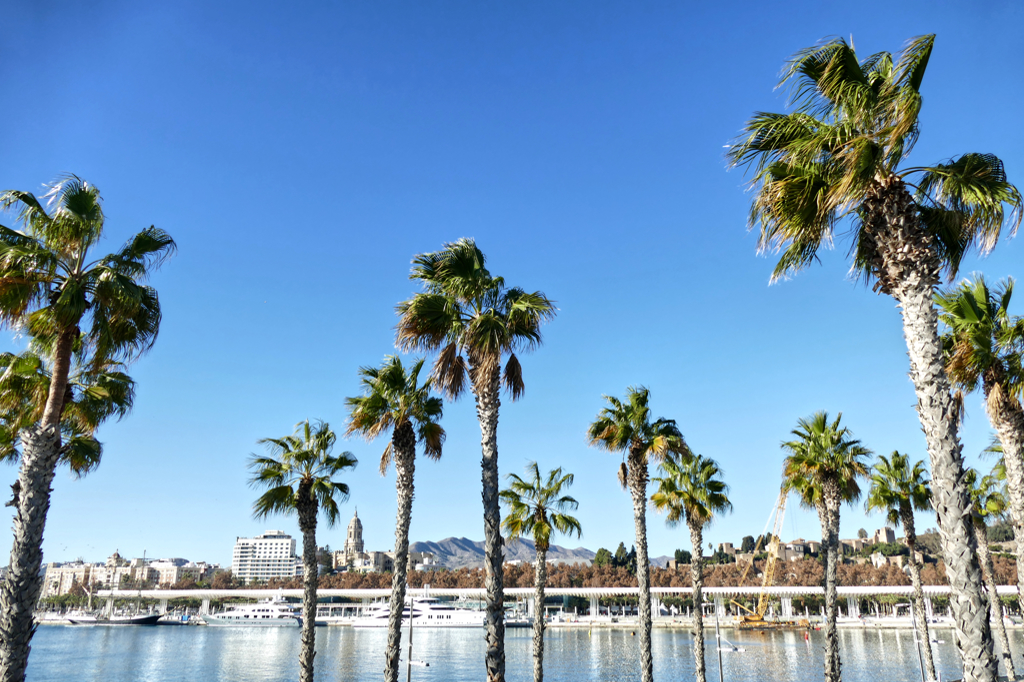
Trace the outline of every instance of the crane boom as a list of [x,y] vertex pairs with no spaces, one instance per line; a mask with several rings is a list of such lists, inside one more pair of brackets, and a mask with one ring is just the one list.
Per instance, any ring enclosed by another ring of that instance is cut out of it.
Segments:
[[[779,553],[780,539],[788,494],[784,490],[780,495],[766,523],[765,532],[771,524],[771,539],[766,549],[768,554],[765,569],[762,575],[762,584],[758,599],[756,610],[751,609],[735,600],[730,600],[734,605],[748,612],[749,616],[744,617],[744,621],[762,621],[766,612],[769,601],[767,589],[773,585],[775,567]],[[753,557],[758,554],[764,535],[759,539],[751,555],[751,559],[742,572],[739,581],[739,585],[743,585],[750,570],[755,562]]]
[[763,574],[762,586],[756,611],[759,618],[763,619],[769,602],[768,588],[772,586],[774,581],[774,574],[781,542],[780,535],[782,531],[787,497],[786,493],[781,493],[779,499],[775,521],[772,533],[772,538],[768,550],[768,556]]

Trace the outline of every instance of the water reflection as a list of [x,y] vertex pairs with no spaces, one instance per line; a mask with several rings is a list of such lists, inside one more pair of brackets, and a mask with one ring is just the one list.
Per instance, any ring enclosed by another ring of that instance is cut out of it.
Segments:
[[[243,682],[284,682],[297,678],[300,630],[291,628],[244,629],[187,627],[134,628],[42,626],[35,637],[28,675],[29,682],[75,679],[84,682],[168,682],[180,680],[229,680]],[[629,630],[550,629],[546,639],[545,678],[551,682],[632,681],[639,679],[638,637]],[[724,630],[722,635],[745,652],[722,652],[722,674],[730,682],[759,682],[764,679],[809,682],[823,679],[823,635],[815,631],[806,641],[801,631],[738,632]],[[912,631],[839,630],[845,682],[873,682],[878,679],[915,681],[921,679]],[[333,627],[317,629],[316,679],[326,682],[360,682],[382,678],[386,630]],[[484,638],[482,629],[421,630],[415,631],[413,659],[429,661],[430,668],[413,667],[412,678],[418,682],[474,680],[483,679]],[[653,645],[656,679],[667,682],[693,680],[693,634],[683,630],[654,630]],[[510,630],[506,642],[508,682],[532,681],[532,639],[530,630]],[[959,662],[949,629],[934,633],[945,643],[935,645],[936,664],[944,680],[960,677]],[[713,628],[706,643],[709,681],[720,677]],[[1015,655],[1024,649],[1021,631],[1009,632]],[[406,649],[403,645],[403,680]]]

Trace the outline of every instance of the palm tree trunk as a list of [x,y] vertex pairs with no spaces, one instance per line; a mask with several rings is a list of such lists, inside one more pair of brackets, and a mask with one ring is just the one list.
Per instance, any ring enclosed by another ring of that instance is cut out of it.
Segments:
[[535,598],[533,642],[534,646],[534,682],[542,682],[543,678],[544,632],[545,627],[544,618],[544,612],[545,590],[547,578],[546,555],[547,549],[537,545],[537,560],[535,580],[536,594]]
[[702,550],[703,544],[701,527],[687,519],[691,536],[692,551],[691,566],[691,577],[693,590],[694,616],[693,628],[694,634],[694,652],[696,671],[695,682],[706,682],[705,649],[703,614],[702,610],[703,566]]
[[388,626],[388,638],[385,656],[385,682],[398,682],[401,639],[401,625],[405,602],[408,563],[409,531],[414,490],[415,452],[415,433],[410,422],[405,422],[394,431],[392,442],[395,458],[397,502],[394,567]]
[[317,604],[318,570],[316,535],[317,517],[317,504],[311,493],[311,484],[301,483],[297,491],[296,499],[299,526],[303,536],[303,584],[304,590],[300,658],[300,682],[314,682],[315,635],[315,620]]
[[988,591],[989,614],[991,625],[999,640],[1002,662],[1008,678],[1013,681],[1016,676],[1002,615],[1001,602],[998,596],[993,563],[988,545],[986,526],[983,522],[974,521],[974,526],[980,559],[983,566],[983,573],[986,587]]
[[639,611],[641,682],[653,682],[653,665],[651,643],[652,620],[650,590],[650,573],[646,532],[646,514],[647,498],[646,491],[648,479],[646,458],[643,450],[630,451],[628,473],[628,479],[633,501],[637,551],[636,571],[639,589]]
[[929,680],[937,680],[930,637],[926,615],[920,572],[920,565],[917,560],[916,553],[916,534],[913,513],[908,504],[900,512],[900,518],[905,530],[907,543],[910,554],[910,570],[913,589],[913,617],[917,620],[918,631],[922,639],[921,648],[924,658],[926,673]]
[[1024,513],[1024,414],[1019,406],[1011,402],[1002,386],[986,381],[984,388],[987,399],[986,404],[991,424],[996,431],[1003,449],[1010,516],[1014,531],[1018,595],[1024,594]]
[[10,505],[16,507],[13,522],[13,539],[8,572],[0,588],[0,682],[24,682],[31,642],[35,627],[33,613],[41,592],[43,581],[40,575],[43,535],[50,502],[51,487],[60,453],[61,443],[59,427],[65,400],[73,343],[78,333],[77,328],[60,334],[54,351],[51,381],[43,417],[39,426],[26,429],[22,432],[22,463]]
[[823,503],[816,505],[822,529],[822,543],[826,560],[824,575],[825,621],[825,682],[839,682],[841,678],[841,664],[838,649],[837,612],[838,607],[837,580],[838,552],[839,504],[837,492],[826,487]]
[[477,414],[482,436],[482,498],[484,511],[485,561],[486,572],[485,661],[487,682],[504,682],[505,673],[503,585],[503,555],[500,525],[500,512],[497,431],[500,402],[500,369],[498,363],[482,366],[471,357],[474,380],[471,385],[476,399]]
[[910,374],[918,399],[917,410],[926,439],[931,462],[933,505],[938,519],[947,575],[951,590],[950,604],[954,619],[957,643],[964,666],[964,682],[994,682],[997,672],[980,571],[976,557],[976,544],[969,513],[970,501],[963,479],[963,466],[957,428],[957,413],[946,374],[938,330],[938,316],[933,303],[934,291],[939,282],[940,264],[933,238],[920,226],[916,204],[903,182],[894,176],[880,181],[862,203],[866,264],[877,277],[880,290],[893,296],[900,307],[910,363]]

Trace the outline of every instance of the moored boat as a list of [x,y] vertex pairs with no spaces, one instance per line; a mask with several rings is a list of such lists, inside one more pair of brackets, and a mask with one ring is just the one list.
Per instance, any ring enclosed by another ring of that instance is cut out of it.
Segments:
[[[407,604],[403,612],[402,622],[404,627],[410,626],[410,610],[411,612],[411,626],[415,628],[427,627],[440,628],[465,627],[481,627],[484,622],[484,612],[465,608],[456,607],[432,597],[413,598],[411,607]],[[391,610],[386,602],[366,608],[361,616],[352,620],[352,627],[387,627]]]
[[157,625],[162,615],[158,613],[148,614],[135,613],[137,614],[117,614],[109,616],[101,614],[83,614],[69,615],[67,619],[71,624],[78,625],[107,625],[111,626],[132,625]]
[[201,617],[208,626],[273,627],[296,627],[301,625],[301,617],[297,611],[297,606],[281,599],[267,599],[254,604],[231,605],[221,612],[214,614],[205,614]]

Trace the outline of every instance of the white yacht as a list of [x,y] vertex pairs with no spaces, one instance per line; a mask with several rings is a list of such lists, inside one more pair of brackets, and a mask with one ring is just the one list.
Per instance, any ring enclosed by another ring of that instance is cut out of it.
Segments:
[[289,603],[281,599],[267,599],[254,604],[234,605],[229,605],[225,610],[215,614],[206,614],[202,616],[206,624],[210,626],[276,627],[288,626],[295,627],[301,625],[301,617],[297,605]]
[[[435,628],[444,627],[483,627],[485,612],[464,608],[456,607],[432,597],[413,598],[411,609],[407,602],[403,615],[403,627],[410,627],[410,609],[411,611],[411,628],[429,627]],[[390,614],[389,604],[385,602],[366,607],[361,616],[351,621],[353,627],[387,628]]]

